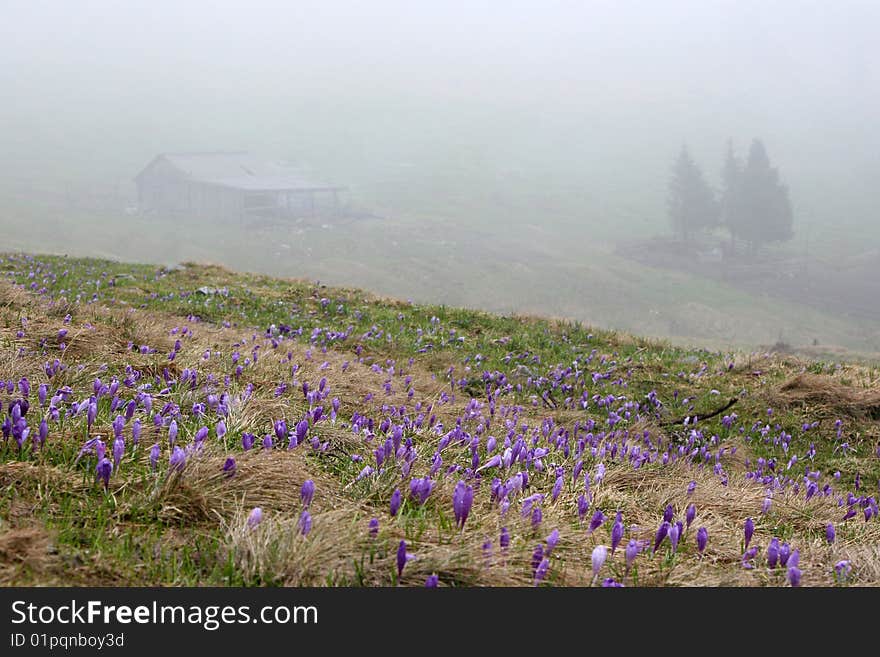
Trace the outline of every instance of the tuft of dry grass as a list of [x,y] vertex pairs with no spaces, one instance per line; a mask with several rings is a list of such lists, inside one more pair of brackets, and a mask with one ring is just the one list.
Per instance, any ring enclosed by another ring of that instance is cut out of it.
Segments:
[[783,408],[800,406],[811,412],[827,416],[846,416],[851,418],[876,420],[880,419],[880,387],[876,386],[860,389],[844,384],[834,377],[807,373],[801,373],[784,382],[770,396],[771,402]]

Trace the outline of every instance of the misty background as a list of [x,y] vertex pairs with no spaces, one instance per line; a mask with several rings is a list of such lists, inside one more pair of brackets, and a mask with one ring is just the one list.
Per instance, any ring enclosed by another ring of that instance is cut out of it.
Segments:
[[[399,297],[499,311],[548,314],[709,347],[780,345],[827,354],[880,352],[880,190],[880,46],[876,37],[880,8],[876,2],[464,2],[342,1],[42,2],[0,0],[0,250],[64,253],[172,264],[186,260],[210,261],[241,269],[356,286]],[[245,150],[291,161],[316,177],[349,187],[351,203],[371,219],[229,226],[139,215],[133,179],[159,152]],[[728,138],[744,157],[753,138],[761,138],[791,197],[794,239],[765,249],[761,261],[748,262],[733,276],[719,277],[717,263],[639,258],[671,234],[666,205],[671,164],[684,143],[712,186],[718,188]]]

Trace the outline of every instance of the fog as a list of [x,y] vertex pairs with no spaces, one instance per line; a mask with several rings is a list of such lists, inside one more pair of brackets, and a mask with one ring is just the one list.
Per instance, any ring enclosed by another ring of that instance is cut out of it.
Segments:
[[[880,352],[880,310],[876,309],[880,260],[880,46],[876,37],[880,8],[876,2],[528,2],[266,1],[150,2],[0,0],[0,248],[171,263],[186,259],[209,260],[238,268],[367,287],[384,294],[498,311],[549,314],[710,347],[783,345],[834,354]],[[130,211],[136,200],[133,179],[158,153],[243,150],[291,161],[311,175],[349,187],[351,206],[369,219],[249,225],[148,217]],[[761,139],[791,198],[794,238],[762,249],[761,258],[740,260],[720,278],[712,261],[699,267],[653,256],[650,240],[670,238],[667,195],[671,165],[684,144],[712,187],[719,190],[727,139],[744,158],[754,138]]]

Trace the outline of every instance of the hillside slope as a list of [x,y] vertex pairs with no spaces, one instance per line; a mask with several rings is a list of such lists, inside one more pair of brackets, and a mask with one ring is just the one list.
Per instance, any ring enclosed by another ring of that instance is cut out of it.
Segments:
[[440,585],[880,585],[880,525],[877,504],[880,469],[880,370],[866,366],[803,361],[782,355],[722,353],[674,348],[667,344],[548,319],[504,316],[378,298],[362,291],[239,273],[213,266],[188,264],[173,269],[65,257],[0,255],[0,584],[157,585],[423,585],[435,575]]

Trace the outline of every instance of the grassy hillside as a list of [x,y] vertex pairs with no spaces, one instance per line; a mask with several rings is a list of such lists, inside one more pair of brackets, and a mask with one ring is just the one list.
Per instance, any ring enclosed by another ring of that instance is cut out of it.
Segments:
[[[876,500],[880,482],[880,371],[869,366],[803,361],[786,356],[691,350],[571,323],[388,300],[363,292],[191,264],[170,268],[92,260],[8,254],[0,256],[0,418],[0,583],[106,585],[423,585],[433,576],[443,585],[880,585],[880,524]],[[777,545],[787,564],[767,565]]]

